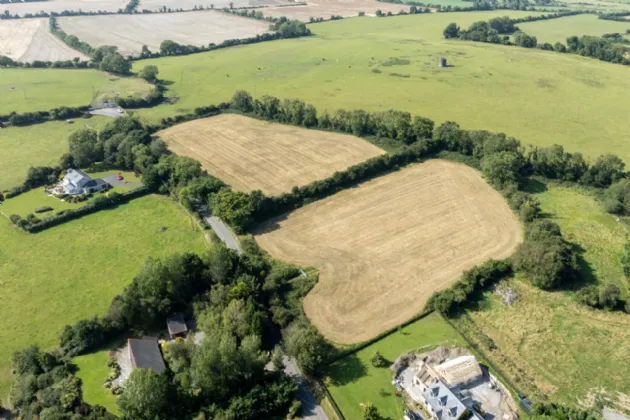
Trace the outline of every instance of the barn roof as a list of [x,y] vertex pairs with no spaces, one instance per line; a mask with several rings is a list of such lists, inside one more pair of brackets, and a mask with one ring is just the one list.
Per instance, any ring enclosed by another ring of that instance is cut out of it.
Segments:
[[167,325],[170,336],[187,332],[187,327],[184,318],[182,314],[177,314],[167,318]]
[[165,370],[165,366],[160,349],[159,348],[157,338],[149,337],[139,339],[129,339],[128,342],[132,364],[134,368],[142,368],[151,369],[158,374]]

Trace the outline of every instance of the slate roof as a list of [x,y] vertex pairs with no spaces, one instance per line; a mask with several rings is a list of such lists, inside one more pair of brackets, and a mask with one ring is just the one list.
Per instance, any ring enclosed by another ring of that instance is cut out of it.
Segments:
[[[459,420],[468,410],[463,401],[441,381],[437,380],[436,382],[429,386],[423,395],[428,404],[431,406],[438,420]],[[478,416],[470,411],[467,412],[471,413],[470,420],[480,420]],[[456,392],[458,390],[454,388]]]
[[178,334],[184,333],[188,331],[184,318],[182,314],[177,314],[167,319],[167,325],[169,333],[172,336]]
[[88,175],[82,171],[78,169],[68,169],[65,176],[66,179],[71,182],[75,185],[79,185],[82,180],[91,180],[92,178]]
[[139,339],[129,339],[128,343],[132,365],[135,368],[142,368],[151,369],[158,374],[165,370],[165,365],[158,343],[157,338],[149,337]]

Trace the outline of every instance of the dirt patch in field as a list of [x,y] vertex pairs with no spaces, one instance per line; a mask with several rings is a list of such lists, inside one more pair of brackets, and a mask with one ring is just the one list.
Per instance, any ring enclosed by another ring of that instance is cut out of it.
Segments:
[[129,0],[48,0],[50,1],[27,2],[20,3],[0,4],[0,13],[7,9],[12,15],[17,14],[23,17],[25,13],[35,14],[42,11],[47,12],[55,11],[59,13],[66,10],[71,11],[76,11],[81,10],[85,12],[92,11],[100,11],[115,12],[120,9],[124,9]]
[[158,51],[162,41],[171,40],[181,44],[201,46],[213,43],[218,44],[228,39],[248,38],[267,32],[269,27],[269,22],[245,18],[217,11],[184,12],[183,13],[89,16],[65,17],[58,19],[59,24],[66,33],[74,35],[93,46],[110,45],[116,45],[123,55],[136,55],[140,53],[143,45],[147,45],[151,51]]
[[345,17],[351,17],[358,16],[358,12],[364,12],[366,16],[375,16],[378,9],[385,13],[390,11],[395,14],[402,10],[409,11],[409,5],[378,2],[375,0],[317,0],[315,1],[308,1],[306,6],[269,7],[260,10],[264,16],[269,16],[278,17],[285,16],[292,19],[308,22],[311,17],[329,19],[333,15]]
[[349,344],[367,340],[409,319],[423,310],[426,302],[433,292],[447,287],[459,278],[463,271],[492,258],[505,258],[513,253],[522,240],[521,225],[500,194],[488,185],[478,172],[465,165],[443,160],[430,160],[378,178],[314,203],[262,225],[255,234],[257,242],[276,259],[320,269],[320,280],[304,301],[304,310],[311,321],[326,337],[338,343]]
[[0,55],[7,56],[17,61],[30,62],[37,60],[48,61],[70,60],[76,57],[87,59],[84,55],[68,46],[49,32],[47,19],[21,19],[19,20],[0,20]]
[[262,190],[265,194],[276,195],[290,191],[292,187],[306,185],[316,180],[323,179],[338,171],[383,153],[381,149],[361,139],[352,136],[269,123],[237,115],[222,115],[214,117],[197,120],[174,126],[158,133],[167,143],[170,149],[180,155],[189,156],[200,161],[205,170],[227,183],[234,189],[240,191]]

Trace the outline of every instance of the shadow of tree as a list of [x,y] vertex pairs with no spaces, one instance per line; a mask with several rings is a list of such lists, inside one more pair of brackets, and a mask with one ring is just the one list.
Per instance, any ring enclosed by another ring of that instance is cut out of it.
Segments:
[[351,354],[332,364],[328,369],[328,376],[333,386],[341,386],[346,385],[356,381],[367,374],[367,368],[363,362],[359,358],[356,354]]
[[529,178],[524,186],[523,190],[531,194],[538,194],[547,191],[547,184],[541,181],[534,179]]

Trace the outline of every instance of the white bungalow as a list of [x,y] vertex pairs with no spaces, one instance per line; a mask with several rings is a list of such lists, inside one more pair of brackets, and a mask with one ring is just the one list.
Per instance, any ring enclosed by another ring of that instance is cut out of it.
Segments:
[[76,195],[80,194],[97,192],[107,188],[108,184],[102,179],[94,179],[80,170],[76,169],[68,169],[64,178],[61,184],[64,193],[71,195]]

